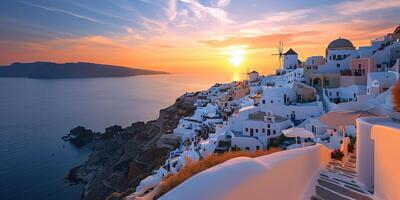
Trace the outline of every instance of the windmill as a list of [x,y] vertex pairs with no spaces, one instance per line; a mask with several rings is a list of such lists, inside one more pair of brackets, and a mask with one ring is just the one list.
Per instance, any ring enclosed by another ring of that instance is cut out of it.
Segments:
[[277,56],[278,56],[278,68],[282,68],[283,56],[284,55],[283,50],[283,42],[281,41],[280,40],[277,46],[277,52],[276,54],[272,54],[270,55]]

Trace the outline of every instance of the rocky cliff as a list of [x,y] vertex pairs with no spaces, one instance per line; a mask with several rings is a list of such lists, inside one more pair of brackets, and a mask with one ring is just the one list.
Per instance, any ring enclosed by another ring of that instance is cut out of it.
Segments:
[[168,155],[168,152],[178,146],[178,138],[173,135],[172,131],[178,124],[181,118],[192,115],[195,109],[194,104],[195,97],[180,96],[172,106],[161,110],[158,119],[144,123],[145,122],[137,122],[126,128],[122,128],[118,126],[108,127],[104,133],[97,134],[91,143],[92,152],[87,161],[83,165],[72,168],[68,175],[68,180],[73,184],[86,184],[85,191],[81,198],[90,200],[105,199],[113,193],[112,199],[122,198],[126,194],[131,193],[140,181],[162,165]]

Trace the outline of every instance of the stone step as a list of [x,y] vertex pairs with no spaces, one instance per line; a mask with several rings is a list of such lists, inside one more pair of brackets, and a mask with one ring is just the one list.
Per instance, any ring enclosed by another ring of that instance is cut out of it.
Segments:
[[317,185],[316,188],[316,195],[320,197],[324,200],[352,200],[348,198],[346,198],[338,194],[337,193],[325,188],[321,186]]
[[[335,184],[331,182],[320,179],[318,180],[318,184],[319,184],[324,187],[335,192],[344,196],[359,200],[371,200],[373,199],[367,196],[363,194],[365,194],[362,190],[348,185],[344,187],[340,185]],[[323,196],[319,195],[320,196],[324,198]]]
[[312,200],[325,200],[317,196],[313,196],[309,199]]

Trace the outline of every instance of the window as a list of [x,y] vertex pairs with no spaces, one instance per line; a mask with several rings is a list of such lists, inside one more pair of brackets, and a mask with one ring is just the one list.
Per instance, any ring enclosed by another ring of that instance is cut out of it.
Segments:
[[263,127],[262,132],[265,133],[265,129]]
[[267,127],[270,128],[270,124],[267,124]]
[[250,150],[250,148],[249,147],[245,147],[245,150]]
[[273,101],[270,102],[273,103]]
[[256,129],[256,133],[258,133],[258,129]]
[[336,92],[336,96],[339,97],[339,92]]
[[273,134],[275,135],[276,134],[276,130],[273,130]]
[[247,131],[245,132],[248,132],[248,128],[244,129]]
[[269,129],[267,129],[267,136],[270,136],[271,132],[271,130]]
[[329,86],[329,80],[324,80],[324,84],[325,86]]
[[261,148],[258,146],[256,146],[256,150],[259,150]]
[[340,68],[340,64],[338,62],[337,67],[338,68]]
[[265,104],[265,100],[262,100],[262,104]]

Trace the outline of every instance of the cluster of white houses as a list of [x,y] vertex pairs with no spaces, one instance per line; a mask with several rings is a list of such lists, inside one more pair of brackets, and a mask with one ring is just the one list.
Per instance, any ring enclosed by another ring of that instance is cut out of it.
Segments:
[[[395,31],[378,40],[373,40],[370,46],[355,48],[350,40],[342,38],[334,40],[328,45],[324,56],[314,56],[307,58],[305,62],[299,61],[298,55],[293,49],[289,49],[283,56],[283,68],[277,70],[277,75],[261,76],[255,71],[248,73],[248,80],[223,84],[217,84],[205,91],[195,94],[187,95],[197,95],[196,110],[193,116],[181,119],[179,125],[172,133],[181,139],[181,144],[179,148],[171,152],[166,164],[152,176],[144,180],[136,190],[138,194],[142,193],[158,184],[162,177],[169,173],[176,173],[185,163],[185,158],[189,158],[195,161],[212,153],[226,151],[232,149],[250,150],[267,149],[274,138],[279,138],[282,134],[282,130],[298,126],[310,131],[315,134],[319,142],[325,140],[329,143],[336,143],[340,144],[341,140],[335,139],[332,133],[340,131],[335,127],[328,126],[319,120],[320,116],[330,111],[351,108],[360,108],[372,110],[380,114],[386,114],[392,110],[390,88],[399,80],[400,56],[400,25]],[[350,130],[356,130],[352,127],[346,127]],[[331,147],[339,145],[327,145]]]

